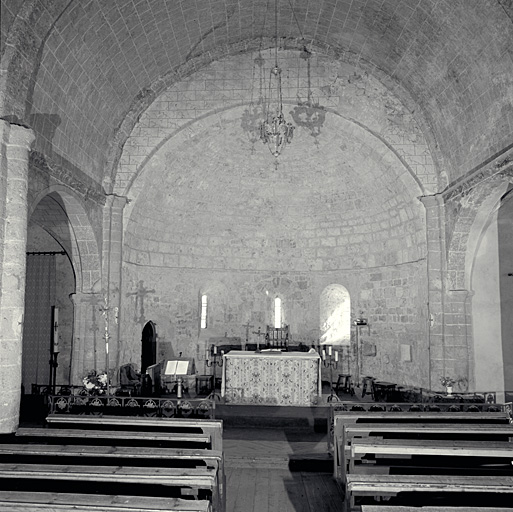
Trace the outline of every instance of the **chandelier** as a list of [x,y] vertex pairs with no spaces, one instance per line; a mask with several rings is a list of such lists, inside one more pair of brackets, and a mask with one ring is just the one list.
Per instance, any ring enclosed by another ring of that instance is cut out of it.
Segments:
[[278,0],[275,0],[275,61],[274,66],[270,71],[269,84],[266,97],[263,102],[263,111],[264,119],[260,125],[260,137],[263,143],[267,145],[271,153],[274,157],[278,157],[285,145],[290,143],[293,137],[294,126],[289,122],[286,121],[283,113],[282,88],[281,79],[281,70],[278,64]]

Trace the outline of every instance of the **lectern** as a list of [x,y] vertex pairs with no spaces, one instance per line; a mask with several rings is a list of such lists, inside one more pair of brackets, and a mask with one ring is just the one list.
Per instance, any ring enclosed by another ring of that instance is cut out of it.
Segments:
[[184,386],[184,383],[183,377],[189,374],[189,366],[190,360],[186,359],[178,359],[176,360],[170,360],[166,362],[164,373],[165,376],[173,376],[171,382],[176,384],[173,389],[176,388],[177,398],[182,398],[182,395],[184,387],[187,391],[187,386]]

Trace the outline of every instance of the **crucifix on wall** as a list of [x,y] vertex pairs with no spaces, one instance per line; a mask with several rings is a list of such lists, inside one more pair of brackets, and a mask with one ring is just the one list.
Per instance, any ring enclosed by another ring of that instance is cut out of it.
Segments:
[[144,302],[145,297],[151,293],[155,293],[155,289],[149,289],[145,288],[143,280],[139,280],[136,291],[131,293],[126,294],[127,297],[131,296],[135,296],[134,317],[134,321],[141,325],[145,325],[146,321],[145,317]]
[[[243,328],[244,326],[246,330],[245,341],[245,345],[247,345],[249,340],[249,329],[254,327],[252,324],[251,326],[248,320],[247,324],[243,325]],[[244,351],[246,348],[246,346],[244,346]]]

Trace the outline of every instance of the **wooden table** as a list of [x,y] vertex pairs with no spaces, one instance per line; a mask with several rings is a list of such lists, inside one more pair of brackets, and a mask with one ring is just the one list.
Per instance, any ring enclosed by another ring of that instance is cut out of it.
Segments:
[[263,352],[231,351],[223,356],[223,367],[221,395],[225,398],[226,403],[245,404],[308,406],[317,404],[321,395],[321,358],[317,352]]

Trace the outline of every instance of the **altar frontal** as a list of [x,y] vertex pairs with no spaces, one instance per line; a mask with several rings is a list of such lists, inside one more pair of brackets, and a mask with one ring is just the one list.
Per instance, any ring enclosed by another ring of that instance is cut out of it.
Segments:
[[318,404],[321,396],[321,359],[318,353],[313,350],[309,352],[285,352],[270,349],[255,352],[239,351],[231,351],[224,356],[221,393],[227,404],[245,404],[295,406],[310,406]]

